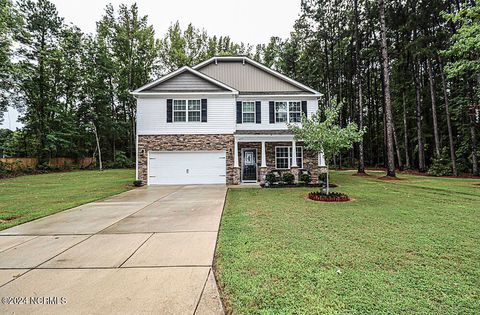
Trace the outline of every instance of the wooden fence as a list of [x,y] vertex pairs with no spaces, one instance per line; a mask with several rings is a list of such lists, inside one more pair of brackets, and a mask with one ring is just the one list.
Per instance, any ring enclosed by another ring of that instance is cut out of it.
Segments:
[[[55,158],[49,158],[49,165],[60,166],[66,166],[87,167],[95,164],[95,159],[91,157],[87,157],[76,159],[72,158],[60,157]],[[6,163],[7,164],[11,164],[11,168],[15,169],[20,168],[24,168],[28,167],[35,168],[38,164],[38,159],[29,157],[9,157],[7,158],[0,158],[0,162]]]

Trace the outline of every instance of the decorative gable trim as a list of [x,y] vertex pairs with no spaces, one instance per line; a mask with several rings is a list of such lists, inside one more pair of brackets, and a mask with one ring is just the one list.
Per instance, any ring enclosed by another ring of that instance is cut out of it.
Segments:
[[[225,84],[206,75],[187,66],[185,66],[164,76],[135,90],[130,94],[135,95],[157,95],[172,94],[172,92],[151,92],[145,91],[153,87],[179,75],[185,72],[189,72],[213,84],[226,90],[227,94],[238,94],[238,91]],[[209,92],[213,94],[222,93],[226,93],[224,92]],[[181,91],[177,91],[179,92],[174,93],[181,93]]]
[[274,76],[295,86],[303,90],[313,93],[314,96],[322,96],[321,93],[305,85],[282,74],[268,67],[249,58],[245,56],[217,56],[209,59],[199,64],[192,67],[195,71],[213,62],[217,63],[216,62],[220,60],[229,61],[242,61],[243,63],[247,62],[252,65]]

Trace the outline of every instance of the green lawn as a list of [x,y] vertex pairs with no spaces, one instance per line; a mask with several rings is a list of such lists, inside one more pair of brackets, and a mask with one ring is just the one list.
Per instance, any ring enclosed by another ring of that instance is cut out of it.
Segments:
[[0,180],[0,230],[58,212],[73,207],[126,191],[134,179],[134,170],[120,170],[90,171],[77,171],[25,176],[9,179]]
[[331,181],[341,186],[333,190],[348,193],[356,201],[344,203],[322,203],[306,200],[307,189],[231,189],[228,194],[220,231],[215,267],[227,309],[235,314],[464,314],[480,314],[480,180],[452,179],[401,175],[402,181],[387,182],[376,179],[379,174],[369,177],[355,177],[352,172],[334,172]]

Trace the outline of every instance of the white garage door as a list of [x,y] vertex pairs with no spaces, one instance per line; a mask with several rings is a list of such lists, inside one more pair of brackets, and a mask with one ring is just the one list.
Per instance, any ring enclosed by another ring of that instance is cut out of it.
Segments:
[[149,185],[161,184],[165,185],[172,184],[226,184],[226,155],[225,151],[212,151],[182,152],[149,152]]

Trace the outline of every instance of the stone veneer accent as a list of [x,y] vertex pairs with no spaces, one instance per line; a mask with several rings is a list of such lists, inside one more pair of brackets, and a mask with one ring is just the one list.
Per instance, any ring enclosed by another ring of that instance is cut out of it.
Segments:
[[232,134],[216,135],[211,134],[207,135],[192,134],[190,135],[138,135],[138,176],[146,185],[147,179],[148,151],[207,151],[226,150],[226,178],[228,184],[233,184],[239,181],[235,182],[235,176],[233,164],[234,162],[233,156],[234,148],[234,137]]
[[[257,149],[257,179],[259,182],[263,181],[263,176],[267,172],[277,169],[275,167],[275,147],[280,146],[291,146],[291,142],[266,142],[265,146],[266,148],[266,159],[267,167],[265,173],[261,170],[261,159],[262,149],[261,142],[238,142],[239,165],[242,166],[242,148],[246,148]],[[318,157],[316,153],[304,149],[303,154],[303,168],[298,170],[307,170],[311,173],[312,179],[312,183],[317,183],[318,181],[319,170],[318,163]],[[297,146],[303,146],[303,142],[297,142]],[[298,172],[294,169],[295,173]]]

